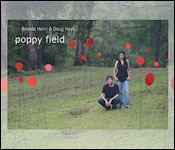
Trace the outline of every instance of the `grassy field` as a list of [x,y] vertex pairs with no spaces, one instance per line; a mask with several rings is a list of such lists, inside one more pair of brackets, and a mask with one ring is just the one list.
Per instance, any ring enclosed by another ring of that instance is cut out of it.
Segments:
[[[8,129],[168,129],[168,70],[164,68],[145,68],[131,69],[130,92],[130,97],[131,109],[118,109],[111,111],[107,111],[100,106],[97,101],[100,97],[102,87],[105,83],[105,77],[108,75],[112,75],[112,68],[103,68],[89,67],[83,66],[85,67],[56,68],[50,72],[40,71],[24,72],[24,81],[21,85],[18,80],[18,76],[9,76],[8,87]],[[145,85],[145,77],[147,73],[154,73],[155,77],[155,81],[153,85],[149,86]],[[27,82],[27,78],[32,75],[37,78],[37,84],[34,86],[29,86]]]

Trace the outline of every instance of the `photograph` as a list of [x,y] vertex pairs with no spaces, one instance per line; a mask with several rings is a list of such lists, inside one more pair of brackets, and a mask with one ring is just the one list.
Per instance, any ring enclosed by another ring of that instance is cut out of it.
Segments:
[[168,22],[164,20],[77,20],[73,21],[65,20],[8,20],[8,74],[9,78],[8,87],[8,129],[168,129],[168,29]]

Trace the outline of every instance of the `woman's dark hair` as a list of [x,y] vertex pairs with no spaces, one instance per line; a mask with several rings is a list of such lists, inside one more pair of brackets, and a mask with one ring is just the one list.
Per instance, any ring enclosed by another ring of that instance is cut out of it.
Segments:
[[128,64],[126,60],[126,56],[124,51],[122,50],[118,52],[118,56],[121,54],[125,55],[124,56],[123,61],[124,59],[124,66],[127,67],[128,67]]

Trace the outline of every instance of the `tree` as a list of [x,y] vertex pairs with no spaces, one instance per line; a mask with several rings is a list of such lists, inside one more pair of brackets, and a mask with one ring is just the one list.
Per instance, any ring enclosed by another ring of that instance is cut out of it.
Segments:
[[[29,43],[29,64],[32,70],[40,68],[40,67],[37,54],[36,49],[34,45],[31,44],[33,43]],[[35,27],[36,25],[36,21],[30,20],[28,21],[29,25],[29,28]],[[29,31],[29,37],[32,38],[36,36],[35,31]]]
[[[82,39],[83,34],[81,30],[78,34],[77,39],[76,55],[75,62],[74,61],[74,66],[81,66],[82,65],[81,56],[82,55],[84,54],[84,45]],[[80,25],[81,27],[81,22]]]
[[94,7],[93,2],[82,2],[78,1],[80,2],[75,2],[73,6],[73,19],[80,20],[78,24],[77,40],[76,55],[75,60],[73,65],[76,66],[82,66],[83,64],[81,59],[81,55],[85,54],[84,53],[84,44],[86,40],[90,35],[91,30],[93,25],[93,21],[91,20],[86,21],[82,21],[84,15],[85,16],[89,18],[90,18],[90,15],[93,8]]
[[161,39],[162,25],[162,24],[161,20],[158,20],[157,23],[157,37],[156,44],[155,57],[155,61],[158,61],[159,62],[160,55],[160,51]]

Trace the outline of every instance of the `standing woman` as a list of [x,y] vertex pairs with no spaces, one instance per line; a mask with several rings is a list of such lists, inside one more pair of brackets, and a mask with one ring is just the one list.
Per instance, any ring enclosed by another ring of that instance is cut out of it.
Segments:
[[[127,60],[125,56],[125,52],[124,51],[120,51],[118,54],[119,60],[116,61],[113,71],[114,77],[116,79],[116,83],[117,83],[119,87],[120,101],[120,107],[123,108],[130,108],[130,104],[129,89],[130,72],[130,65],[129,60]],[[125,103],[127,104],[124,104],[122,93],[123,86],[124,86],[125,98]],[[116,73],[117,70],[117,75]]]

